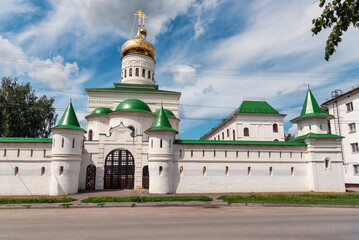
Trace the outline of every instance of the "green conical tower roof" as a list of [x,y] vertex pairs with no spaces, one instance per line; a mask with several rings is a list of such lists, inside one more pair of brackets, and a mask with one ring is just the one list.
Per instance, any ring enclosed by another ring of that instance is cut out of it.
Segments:
[[297,120],[307,117],[320,116],[333,117],[332,115],[325,113],[323,113],[314,96],[309,88],[308,89],[304,103],[302,109],[300,116],[291,120],[291,122],[297,122]]
[[179,132],[174,129],[173,129],[168,119],[165,111],[161,105],[161,108],[158,114],[151,127],[152,128],[147,129],[146,132],[148,131],[159,130],[173,131],[177,133]]
[[75,129],[85,131],[85,130],[81,128],[79,123],[71,101],[57,125],[53,128],[71,129]]

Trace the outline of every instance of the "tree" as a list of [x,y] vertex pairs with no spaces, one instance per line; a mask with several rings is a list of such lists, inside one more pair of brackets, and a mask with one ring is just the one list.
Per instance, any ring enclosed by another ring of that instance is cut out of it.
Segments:
[[355,27],[359,27],[359,0],[333,0],[329,1],[325,0],[320,0],[319,6],[322,8],[324,5],[324,10],[319,18],[315,18],[312,22],[314,26],[312,29],[313,36],[316,35],[324,29],[329,28],[333,28],[327,40],[325,50],[325,60],[329,60],[330,56],[335,52],[335,49],[342,40],[341,36],[347,31],[351,24]]
[[49,99],[44,95],[39,98],[35,95],[35,91],[31,87],[30,83],[20,84],[17,78],[12,79],[11,77],[4,77],[1,79],[0,100],[0,137],[48,137],[50,134],[50,129],[56,122],[57,115],[53,106],[54,98]]
[[289,141],[293,139],[294,139],[295,135],[294,137],[291,133],[287,133],[286,135],[285,133],[285,141]]

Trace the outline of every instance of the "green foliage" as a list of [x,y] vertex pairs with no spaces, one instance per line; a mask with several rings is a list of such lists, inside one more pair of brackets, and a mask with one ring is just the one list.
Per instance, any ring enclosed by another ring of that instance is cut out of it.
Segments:
[[93,203],[114,202],[156,202],[175,201],[179,201],[183,202],[190,201],[212,201],[213,199],[206,196],[139,196],[119,197],[103,196],[101,197],[90,197],[81,201],[81,202],[86,203]]
[[355,27],[359,27],[359,0],[333,0],[329,1],[325,0],[320,0],[319,6],[324,8],[322,13],[320,17],[313,19],[312,23],[314,26],[312,30],[313,35],[316,35],[324,29],[329,28],[333,28],[327,40],[325,50],[325,59],[328,61],[330,57],[335,51],[335,47],[337,47],[339,42],[341,42],[343,33],[347,31],[351,24]]
[[336,205],[355,205],[359,204],[359,194],[338,194],[332,193],[310,194],[294,194],[276,193],[274,194],[261,194],[239,195],[224,195],[218,198],[229,203],[267,203],[290,204],[313,204]]
[[11,204],[30,203],[65,203],[75,201],[78,199],[66,197],[61,198],[53,197],[47,197],[29,198],[25,198],[7,197],[0,197],[0,204]]
[[287,133],[286,135],[285,133],[285,141],[289,141],[293,139],[294,139],[295,135],[294,137],[291,133]]
[[47,138],[50,134],[50,129],[56,122],[57,115],[53,106],[54,98],[49,99],[44,95],[39,98],[35,95],[35,91],[31,87],[30,83],[20,84],[17,78],[12,79],[11,77],[4,77],[1,79],[0,98],[0,137],[42,137]]

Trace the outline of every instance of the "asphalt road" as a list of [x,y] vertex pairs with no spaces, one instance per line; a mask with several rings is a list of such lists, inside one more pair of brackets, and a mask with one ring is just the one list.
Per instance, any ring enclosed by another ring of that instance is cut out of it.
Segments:
[[235,207],[211,209],[207,208],[181,207],[135,207],[129,208],[45,209],[22,209],[0,210],[0,239],[106,239],[203,239],[207,240],[214,239],[287,239],[317,239],[334,240],[348,239],[359,240],[359,209],[332,208],[264,207]]

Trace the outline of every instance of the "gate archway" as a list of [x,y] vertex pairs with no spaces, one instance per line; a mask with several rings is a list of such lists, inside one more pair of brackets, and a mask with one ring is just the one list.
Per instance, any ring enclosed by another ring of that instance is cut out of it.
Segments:
[[134,159],[131,153],[127,150],[117,149],[112,151],[106,156],[105,163],[104,187],[104,189],[134,189],[134,174],[135,170]]
[[96,166],[92,164],[90,165],[88,165],[86,172],[86,190],[95,190],[96,174]]

